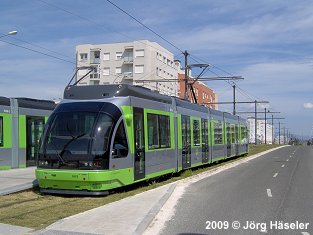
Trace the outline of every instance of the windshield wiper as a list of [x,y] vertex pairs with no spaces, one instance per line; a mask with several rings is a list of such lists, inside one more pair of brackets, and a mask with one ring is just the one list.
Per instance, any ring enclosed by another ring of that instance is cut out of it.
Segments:
[[65,152],[68,146],[73,142],[82,137],[86,135],[86,133],[83,133],[77,136],[70,136],[73,138],[67,142],[63,147],[60,153],[58,154],[63,160],[64,162],[63,155]]
[[57,150],[57,148],[54,142],[55,141],[51,141],[51,142],[53,145],[55,149],[54,150],[60,161],[65,165],[67,165],[67,163],[59,153]]

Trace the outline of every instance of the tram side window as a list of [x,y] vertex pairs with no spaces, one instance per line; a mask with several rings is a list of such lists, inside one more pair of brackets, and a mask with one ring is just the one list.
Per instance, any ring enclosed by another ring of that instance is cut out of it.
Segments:
[[0,117],[0,147],[3,147],[3,117]]
[[148,145],[149,149],[154,149],[159,147],[159,141],[158,120],[158,115],[148,114]]
[[201,119],[202,131],[202,145],[207,145],[208,139],[208,121],[205,119]]
[[245,126],[241,126],[241,143],[246,143],[247,139],[247,128]]
[[223,133],[222,122],[218,121],[220,122],[215,122],[214,125],[214,144],[223,144],[223,137],[222,139]]
[[193,120],[193,134],[194,142],[194,146],[200,146],[200,124],[199,120]]
[[169,148],[170,146],[170,120],[168,116],[160,115],[159,116],[159,123],[160,141],[160,147],[163,148]]
[[147,115],[148,123],[148,148],[150,149],[169,148],[170,146],[170,119],[168,116],[162,115],[153,114],[149,114]]
[[231,128],[230,124],[226,124],[226,128],[227,140],[227,144],[231,144],[232,142],[232,126]]
[[238,143],[239,135],[239,129],[238,125],[235,125],[235,143]]
[[116,132],[113,144],[113,148],[112,157],[115,158],[120,158],[127,157],[128,153],[128,147],[126,134],[125,129],[123,122],[121,122]]
[[235,127],[233,126],[231,126],[231,143],[235,143],[236,142],[235,133]]

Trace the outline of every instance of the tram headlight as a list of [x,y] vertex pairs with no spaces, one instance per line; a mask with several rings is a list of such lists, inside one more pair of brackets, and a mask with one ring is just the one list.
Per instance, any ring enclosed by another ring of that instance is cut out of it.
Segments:
[[81,166],[86,167],[92,167],[93,165],[92,161],[81,161],[80,164]]
[[46,160],[39,160],[38,162],[38,166],[48,166],[48,161]]

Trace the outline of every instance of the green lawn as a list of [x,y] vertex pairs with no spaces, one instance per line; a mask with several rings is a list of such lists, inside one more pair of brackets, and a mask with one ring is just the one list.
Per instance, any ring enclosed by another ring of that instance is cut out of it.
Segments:
[[[44,195],[40,194],[38,188],[0,197],[0,223],[3,223],[22,226],[37,229],[41,229],[58,220],[81,212],[113,202],[163,185],[197,174],[207,171],[227,163],[233,161],[247,157],[247,156],[237,158],[207,166],[185,171],[180,174],[158,178],[152,181],[142,183],[116,190],[115,192],[107,196],[99,197],[60,196]],[[249,145],[249,156],[278,146],[279,145]]]

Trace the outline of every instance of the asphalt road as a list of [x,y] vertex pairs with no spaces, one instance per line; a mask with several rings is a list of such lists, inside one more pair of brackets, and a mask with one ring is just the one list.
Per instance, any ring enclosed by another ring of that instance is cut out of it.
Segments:
[[313,147],[305,147],[291,146],[282,148],[255,159],[202,180],[189,186],[177,203],[173,217],[165,223],[161,233],[165,235],[172,234],[264,234],[292,234],[313,235]]

